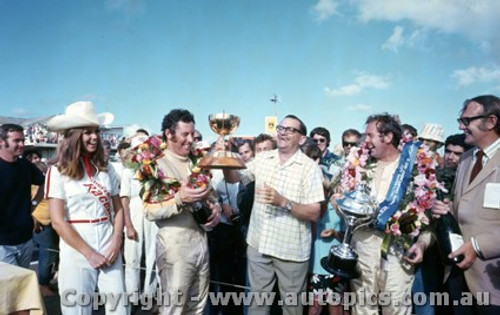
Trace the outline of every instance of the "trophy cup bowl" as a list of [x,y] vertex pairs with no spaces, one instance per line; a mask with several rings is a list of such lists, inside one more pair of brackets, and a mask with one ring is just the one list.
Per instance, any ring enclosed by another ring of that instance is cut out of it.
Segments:
[[345,194],[343,198],[337,199],[337,207],[346,224],[346,229],[343,241],[340,245],[332,246],[328,256],[322,258],[321,263],[322,267],[329,272],[347,280],[359,277],[361,273],[357,261],[358,254],[351,248],[350,244],[354,231],[361,227],[369,224],[375,220],[377,216],[379,208],[377,202],[369,195],[369,188],[365,185],[358,185],[355,190]]
[[[217,169],[242,169],[246,168],[245,164],[241,159],[238,153],[225,150],[211,150],[206,156],[202,158],[198,165],[200,168]],[[240,121],[240,117],[226,113],[209,114],[209,124],[211,129],[221,137],[223,137],[232,133],[239,127]]]

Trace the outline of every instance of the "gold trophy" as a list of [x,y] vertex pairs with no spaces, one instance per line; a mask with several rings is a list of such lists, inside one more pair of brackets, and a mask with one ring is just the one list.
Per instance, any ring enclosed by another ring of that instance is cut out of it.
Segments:
[[[202,158],[198,165],[200,168],[217,169],[242,169],[246,168],[238,153],[219,149],[212,149],[206,156]],[[239,126],[240,118],[234,115],[228,114],[223,112],[209,115],[209,123],[211,128],[215,133],[219,134],[222,139],[226,136],[234,132]]]

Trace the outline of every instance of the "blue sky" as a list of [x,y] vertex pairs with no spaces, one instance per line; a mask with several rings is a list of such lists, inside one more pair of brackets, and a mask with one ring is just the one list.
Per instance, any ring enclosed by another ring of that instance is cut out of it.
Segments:
[[[425,122],[442,123],[446,135],[459,132],[456,120],[463,100],[482,94],[500,94],[500,1],[440,0],[347,0],[343,1],[325,0],[196,0],[87,0],[0,0],[0,115],[28,118],[62,113],[67,104],[81,100],[93,101],[98,111],[110,111],[116,116],[113,125],[140,126],[158,133],[163,116],[173,108],[187,108],[195,114],[197,126],[207,138],[216,138],[208,126],[207,115],[224,110],[241,117],[239,135],[256,135],[264,131],[264,116],[273,116],[276,109],[279,119],[290,112],[301,117],[309,128],[324,126],[332,133],[333,143],[340,141],[340,133],[347,128],[363,129],[368,114],[386,112],[400,115],[401,119],[420,130]],[[270,99],[276,92],[281,100],[275,107]]]

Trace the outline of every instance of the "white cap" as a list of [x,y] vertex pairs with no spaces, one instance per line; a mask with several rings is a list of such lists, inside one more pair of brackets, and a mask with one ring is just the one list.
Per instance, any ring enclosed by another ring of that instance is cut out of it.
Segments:
[[444,144],[444,131],[443,127],[439,124],[438,124],[429,123],[425,124],[421,133],[418,137],[418,139],[420,139],[431,140],[439,143]]

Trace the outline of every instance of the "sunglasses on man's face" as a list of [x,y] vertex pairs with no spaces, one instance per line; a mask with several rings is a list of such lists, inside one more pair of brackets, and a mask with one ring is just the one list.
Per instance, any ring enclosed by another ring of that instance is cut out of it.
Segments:
[[355,146],[357,145],[357,142],[353,142],[343,141],[342,143],[343,147],[344,147],[352,146],[350,147]]
[[326,138],[312,138],[312,139],[316,144],[320,143],[324,143],[326,142]]

